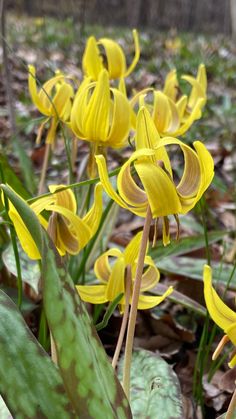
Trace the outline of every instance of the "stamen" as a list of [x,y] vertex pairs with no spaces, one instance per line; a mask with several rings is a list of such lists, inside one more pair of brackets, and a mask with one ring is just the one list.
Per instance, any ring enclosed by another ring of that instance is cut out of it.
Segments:
[[222,351],[225,345],[229,340],[229,339],[227,335],[224,335],[220,342],[219,343],[217,347],[212,356],[212,360],[216,360],[219,355]]
[[158,233],[158,223],[159,219],[157,217],[154,221],[154,233],[153,238],[152,247],[155,247],[157,239]]
[[169,224],[169,220],[167,216],[164,216],[163,219],[163,242],[164,246],[168,245],[170,243],[170,239]]
[[174,214],[174,217],[176,221],[177,227],[176,237],[176,241],[179,241],[180,233],[180,224],[178,214]]

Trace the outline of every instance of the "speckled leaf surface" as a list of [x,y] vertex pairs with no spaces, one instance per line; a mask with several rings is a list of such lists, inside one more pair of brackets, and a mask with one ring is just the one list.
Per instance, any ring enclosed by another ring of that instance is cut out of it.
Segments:
[[68,274],[56,250],[45,231],[42,230],[35,215],[26,203],[20,199],[7,186],[2,186],[3,190],[16,208],[30,232],[42,256],[42,271],[44,306],[47,319],[56,347],[58,359],[58,363],[67,393],[79,419],[113,419],[128,419],[132,417],[128,401],[109,361],[84,304],[76,291],[72,280]]
[[[161,357],[151,352],[144,350],[138,350],[133,352],[131,374],[131,407],[134,419],[183,419],[183,413],[182,409],[180,385],[178,379],[171,366],[164,361]],[[122,370],[123,362],[120,362],[120,371]]]
[[12,415],[18,419],[34,418],[65,419],[75,418],[72,407],[66,394],[63,383],[58,370],[49,357],[37,341],[30,331],[16,306],[6,294],[0,290],[0,375],[0,392]]

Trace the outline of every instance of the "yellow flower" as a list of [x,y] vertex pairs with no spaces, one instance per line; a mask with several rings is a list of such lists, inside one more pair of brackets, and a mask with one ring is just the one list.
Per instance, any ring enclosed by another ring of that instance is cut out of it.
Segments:
[[78,138],[95,143],[98,145],[110,146],[114,148],[118,148],[123,147],[126,143],[130,128],[131,110],[128,100],[122,92],[114,88],[110,88],[108,74],[106,70],[102,70],[99,75],[97,82],[90,82],[87,78],[81,85],[76,95],[72,109],[70,125],[72,130]]
[[74,95],[72,86],[67,82],[65,80],[65,76],[58,72],[54,77],[45,82],[41,88],[37,90],[35,66],[29,65],[28,68],[29,73],[28,80],[29,90],[33,103],[41,113],[47,117],[40,126],[39,128],[36,142],[39,143],[41,139],[43,129],[46,123],[51,119],[50,127],[45,142],[53,145],[56,131],[59,121],[67,122],[70,116],[72,103],[72,99]]
[[135,49],[135,55],[131,65],[127,68],[125,56],[123,51],[119,44],[112,40],[108,38],[102,38],[97,41],[93,35],[88,39],[82,61],[83,70],[84,70],[85,75],[92,78],[92,80],[97,80],[101,71],[105,68],[108,72],[110,79],[116,79],[126,77],[133,71],[138,61],[140,56],[140,52],[138,36],[137,31],[133,29],[133,34]]
[[[210,315],[215,323],[222,329],[224,330],[225,334],[223,338],[220,342],[214,354],[213,355],[213,359],[216,359],[226,343],[230,340],[236,348],[236,313],[232,310],[223,302],[214,289],[212,285],[212,272],[210,266],[206,265],[204,267],[203,279],[204,277],[204,294],[206,305]],[[235,352],[229,363],[230,368],[236,365],[236,357]]]
[[[185,95],[179,96],[180,89],[176,74],[176,70],[172,70],[167,76],[163,91],[157,90],[153,92],[153,99],[151,104],[145,102],[144,96],[141,96],[141,104],[147,106],[151,114],[156,127],[161,136],[179,136],[184,134],[189,129],[193,122],[201,117],[203,108],[206,102],[206,93],[207,83],[205,67],[202,63],[198,68],[198,73],[196,78],[186,75],[181,77],[193,86],[192,87],[189,97]],[[140,92],[132,99],[131,104],[134,106],[140,96]]]
[[[87,302],[95,304],[99,304],[114,300],[120,293],[125,294],[126,281],[125,275],[127,266],[130,264],[132,277],[130,304],[132,299],[132,291],[137,264],[137,259],[141,241],[142,231],[134,237],[126,248],[123,253],[117,248],[112,248],[101,255],[97,260],[94,267],[95,274],[101,284],[97,285],[80,285],[76,287],[82,299]],[[147,255],[148,248],[147,247],[145,259],[146,270],[143,272],[141,286],[141,292],[138,303],[138,309],[146,309],[151,308],[161,303],[166,297],[172,293],[174,287],[169,287],[167,291],[161,296],[153,296],[143,295],[144,292],[152,289],[158,282],[160,278],[160,274],[151,257]],[[124,294],[119,304],[120,311],[123,312],[125,304],[125,296]],[[109,259],[110,258],[116,259],[112,265]]]
[[[38,217],[40,222],[48,232],[52,239],[60,254],[63,255],[67,252],[70,254],[77,254],[89,241],[96,232],[99,225],[102,213],[102,188],[101,184],[96,184],[94,202],[88,213],[82,219],[76,214],[77,208],[74,193],[69,189],[55,193],[59,189],[64,187],[64,185],[50,185],[49,189],[52,195],[40,198],[30,205],[32,209]],[[29,232],[19,214],[13,205],[9,201],[9,216],[14,225],[18,237],[22,247],[31,259],[40,259],[40,254]],[[48,222],[40,213],[45,210],[52,212]]]
[[[148,206],[150,206],[153,218],[165,217],[169,215],[185,214],[193,208],[210,184],[214,174],[214,169],[213,160],[206,148],[200,141],[195,141],[194,146],[195,150],[190,147],[179,140],[171,137],[160,138],[149,113],[145,107],[141,107],[137,119],[136,144],[136,150],[122,167],[117,178],[117,186],[118,194],[114,189],[109,180],[105,159],[102,155],[96,156],[97,165],[100,179],[107,194],[122,207],[128,209],[135,214],[145,218]],[[166,148],[169,145],[179,146],[184,156],[184,167],[182,176],[177,185],[175,185],[170,162]],[[169,242],[168,219],[164,218],[163,233],[163,239],[165,245]],[[134,169],[139,179],[133,176]],[[140,188],[140,181],[142,185]]]

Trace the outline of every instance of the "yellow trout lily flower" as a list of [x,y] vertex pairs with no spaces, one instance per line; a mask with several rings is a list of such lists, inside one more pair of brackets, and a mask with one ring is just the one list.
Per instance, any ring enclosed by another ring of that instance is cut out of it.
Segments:
[[[138,114],[137,120],[136,143],[136,149],[126,163],[123,164],[117,178],[117,192],[113,187],[109,180],[105,159],[102,155],[96,156],[96,160],[100,179],[107,194],[122,207],[128,209],[135,214],[145,218],[149,204],[153,218],[164,217],[163,236],[164,245],[169,242],[168,223],[167,215],[185,214],[193,208],[210,184],[214,174],[214,169],[213,160],[206,148],[200,141],[195,141],[194,146],[195,150],[190,147],[179,140],[171,137],[160,138],[150,115],[146,108],[142,107]],[[166,147],[171,145],[178,146],[182,151],[184,159],[184,167],[182,177],[176,186],[174,182],[171,166]],[[137,176],[133,177],[134,169]]]
[[[210,266],[206,265],[204,267],[203,279],[204,277],[204,294],[206,305],[210,315],[215,323],[222,329],[224,329],[225,335],[220,342],[213,356],[215,360],[222,350],[225,344],[230,340],[236,348],[236,313],[232,310],[223,302],[214,289],[212,285],[212,272]],[[229,365],[230,369],[236,365],[236,356],[235,351],[228,365]]]
[[46,123],[51,119],[49,130],[45,141],[53,146],[55,138],[56,131],[59,121],[67,122],[70,116],[72,104],[72,100],[74,95],[73,88],[69,83],[65,81],[65,76],[58,72],[55,76],[44,83],[38,92],[36,81],[36,71],[34,66],[28,65],[28,72],[29,70],[28,81],[29,91],[34,104],[41,113],[46,116],[46,118],[39,128],[36,142],[39,143],[41,139],[43,129]]
[[[206,93],[207,83],[205,67],[202,63],[199,67],[196,79],[194,77],[186,75],[182,76],[182,79],[186,80],[192,87],[189,97],[185,95],[179,96],[180,91],[176,73],[176,70],[172,70],[167,76],[163,91],[157,90],[153,91],[153,98],[151,103],[145,101],[144,96],[142,96],[140,101],[142,105],[146,105],[151,114],[156,127],[161,136],[179,136],[184,134],[196,120],[200,118],[202,114],[202,109],[206,102]],[[131,105],[134,106],[140,96],[139,92],[131,101]],[[132,124],[134,120],[132,116]]]
[[102,70],[99,75],[97,82],[90,82],[86,79],[77,92],[72,109],[71,116],[70,126],[75,135],[80,139],[95,143],[99,146],[110,146],[114,148],[118,148],[123,147],[126,143],[130,128],[131,110],[129,102],[125,95],[117,89],[110,87],[109,82],[108,74],[106,70]]
[[[74,194],[70,189],[67,189],[56,193],[57,190],[64,187],[64,185],[50,185],[49,188],[51,195],[37,199],[30,207],[38,217],[41,224],[48,232],[58,250],[61,255],[65,255],[66,252],[73,255],[78,253],[82,249],[83,249],[96,232],[99,225],[102,213],[102,186],[100,183],[96,185],[94,193],[94,202],[88,213],[82,218],[77,215],[77,206]],[[9,201],[9,216],[14,226],[22,247],[27,254],[32,259],[40,259],[40,254],[29,232],[18,213],[13,205]],[[52,213],[48,221],[40,214],[45,210]]]
[[121,78],[126,77],[133,71],[139,59],[140,55],[140,51],[138,35],[137,31],[133,29],[133,36],[135,48],[135,54],[132,62],[128,68],[127,67],[126,61],[124,53],[122,49],[118,43],[108,38],[102,38],[97,41],[93,35],[88,39],[82,61],[83,70],[86,76],[90,77],[93,80],[98,80],[99,75],[104,68],[107,69],[110,79],[117,79]]
[[[121,293],[125,294],[126,280],[125,276],[127,266],[130,264],[132,276],[130,304],[132,299],[132,292],[137,265],[137,261],[142,235],[142,231],[134,237],[122,253],[118,248],[113,248],[105,252],[96,260],[94,268],[95,274],[101,284],[95,285],[79,285],[76,287],[81,297],[84,301],[96,304],[105,303],[109,301],[112,301]],[[160,278],[160,274],[151,257],[147,255],[148,247],[146,250],[145,263],[146,269],[143,273],[141,285],[141,289],[138,304],[138,309],[148,309],[154,307],[162,302],[166,297],[172,293],[174,287],[169,287],[167,291],[161,296],[155,296],[145,295],[144,292],[152,289],[158,282]],[[123,313],[125,306],[125,296],[124,294],[119,304],[120,312]],[[112,265],[110,258],[115,259]]]

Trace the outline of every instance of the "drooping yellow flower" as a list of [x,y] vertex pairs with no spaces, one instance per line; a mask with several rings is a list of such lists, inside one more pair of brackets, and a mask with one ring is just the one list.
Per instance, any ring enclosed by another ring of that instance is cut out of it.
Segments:
[[84,140],[104,146],[110,146],[114,148],[118,148],[123,147],[126,143],[130,128],[131,110],[129,102],[125,95],[117,89],[110,87],[109,82],[108,74],[106,70],[102,70],[99,75],[97,82],[89,82],[89,80],[85,80],[77,92],[72,109],[70,125],[72,130],[77,137]]
[[[198,73],[196,78],[186,75],[182,76],[181,78],[187,81],[192,87],[191,91],[189,96],[185,95],[180,95],[180,90],[176,72],[176,70],[172,70],[167,76],[163,91],[159,90],[152,91],[153,98],[150,104],[144,97],[141,97],[142,104],[147,106],[151,114],[156,127],[161,136],[179,136],[184,134],[196,120],[200,118],[202,114],[202,110],[206,102],[206,93],[207,83],[205,67],[202,63],[198,68]],[[140,96],[140,92],[132,99],[131,104],[134,106]]]
[[[94,193],[94,202],[88,213],[82,218],[77,215],[77,207],[74,193],[69,189],[55,193],[59,189],[65,185],[50,185],[49,189],[52,195],[40,198],[30,205],[32,209],[38,217],[40,222],[48,232],[61,255],[64,255],[66,252],[73,255],[78,253],[89,241],[96,232],[99,225],[102,213],[102,185],[97,183]],[[30,234],[19,214],[11,203],[9,203],[9,216],[14,225],[17,235],[24,250],[31,259],[40,259],[40,254]],[[40,214],[45,210],[53,213],[48,221]]]
[[138,35],[136,30],[133,30],[133,34],[135,49],[135,53],[134,58],[132,62],[128,68],[127,67],[126,61],[124,53],[122,49],[118,43],[108,38],[102,38],[97,41],[93,35],[88,39],[82,61],[83,70],[86,76],[90,77],[93,80],[98,80],[99,74],[104,68],[107,69],[110,79],[117,79],[121,78],[126,77],[133,71],[139,59],[140,55],[140,51]]
[[[95,274],[101,284],[95,285],[80,285],[76,287],[82,299],[87,302],[95,304],[99,304],[114,300],[120,293],[125,294],[126,281],[125,275],[127,266],[130,264],[132,276],[130,304],[132,299],[132,291],[137,264],[137,260],[141,241],[142,231],[134,237],[124,251],[123,253],[117,248],[112,248],[101,255],[97,260],[94,267]],[[161,296],[155,296],[145,295],[144,292],[150,290],[158,283],[160,276],[159,272],[154,263],[151,257],[147,255],[148,247],[146,251],[145,261],[144,261],[146,269],[143,273],[141,285],[141,293],[139,296],[138,309],[146,309],[151,308],[161,303],[166,297],[172,293],[174,287],[169,287],[165,293]],[[120,311],[123,312],[125,304],[125,296],[124,294],[119,304]],[[109,259],[114,258],[115,262],[112,265]]]
[[[146,216],[148,206],[150,206],[153,218],[164,217],[163,234],[163,240],[166,245],[169,241],[168,222],[167,215],[185,214],[193,208],[210,184],[214,174],[214,169],[213,160],[206,148],[200,141],[195,141],[194,146],[195,150],[190,147],[179,140],[171,137],[160,138],[153,121],[149,113],[145,107],[141,107],[137,117],[136,146],[136,150],[122,167],[117,178],[117,193],[109,181],[105,158],[101,155],[96,156],[97,165],[100,179],[107,194],[122,207],[128,209],[132,212],[142,217]],[[171,165],[166,148],[171,145],[178,146],[182,151],[184,159],[183,175],[176,186],[174,182]],[[133,176],[134,169],[139,179]],[[140,181],[142,185],[140,188]]]
[[[219,344],[218,347],[213,355],[213,359],[216,359],[220,353],[226,343],[230,340],[236,348],[236,313],[232,310],[223,302],[214,289],[212,285],[212,271],[209,265],[205,265],[204,268],[203,279],[204,277],[204,294],[206,305],[210,315],[215,323],[222,329],[225,331],[225,335]],[[235,352],[229,363],[230,369],[236,365],[236,357]]]
[[67,122],[70,116],[72,104],[72,100],[74,95],[73,88],[69,83],[65,81],[65,76],[58,72],[55,76],[44,83],[38,92],[36,81],[36,74],[35,67],[29,64],[28,69],[29,73],[28,78],[29,91],[34,104],[41,113],[47,117],[39,127],[36,143],[40,143],[42,132],[46,123],[51,120],[46,139],[46,143],[53,145],[56,131],[59,121]]

